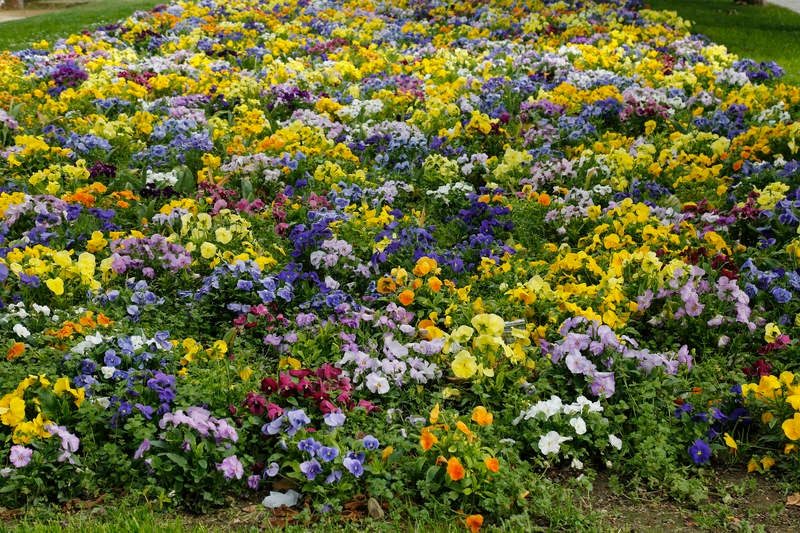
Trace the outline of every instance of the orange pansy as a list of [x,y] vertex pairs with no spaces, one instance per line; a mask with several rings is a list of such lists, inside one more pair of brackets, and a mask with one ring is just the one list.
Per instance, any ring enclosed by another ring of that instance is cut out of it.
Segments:
[[413,291],[407,289],[400,293],[398,297],[399,301],[403,306],[407,306],[414,301],[415,294]]
[[432,433],[426,429],[421,433],[420,440],[420,444],[423,450],[426,451],[430,449],[434,444],[438,443],[438,438]]
[[465,523],[466,527],[473,533],[476,533],[480,529],[482,525],[484,520],[483,516],[479,514],[474,514],[476,515],[471,515],[467,516]]
[[484,406],[478,406],[474,408],[472,415],[471,420],[479,424],[480,426],[491,425],[493,421],[493,416]]
[[24,343],[20,342],[15,342],[12,346],[8,351],[7,355],[7,359],[10,361],[15,359],[22,355],[25,349]]
[[458,481],[464,478],[465,474],[465,470],[459,459],[455,457],[451,457],[447,463],[447,472],[450,478],[454,481]]

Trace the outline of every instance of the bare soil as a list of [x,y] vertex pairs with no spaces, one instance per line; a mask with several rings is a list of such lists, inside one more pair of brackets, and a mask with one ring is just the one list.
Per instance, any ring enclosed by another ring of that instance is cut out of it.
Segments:
[[763,530],[772,533],[795,533],[800,531],[800,500],[795,493],[788,494],[778,489],[775,481],[753,474],[748,474],[739,471],[721,471],[714,487],[709,487],[709,500],[698,505],[674,501],[655,493],[621,494],[610,487],[607,479],[597,478],[587,508],[601,515],[603,521],[597,526],[614,531],[632,532],[668,531],[672,533],[722,530],[735,531]]
[[52,9],[11,8],[7,9],[4,7],[0,9],[0,23],[9,21],[22,19],[52,11]]

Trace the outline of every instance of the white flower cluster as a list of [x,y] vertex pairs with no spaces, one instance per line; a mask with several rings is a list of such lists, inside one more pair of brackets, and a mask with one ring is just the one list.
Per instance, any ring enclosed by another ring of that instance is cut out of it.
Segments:
[[[581,394],[574,403],[564,404],[560,397],[553,395],[549,400],[541,400],[520,413],[518,417],[511,424],[518,425],[521,421],[537,418],[541,420],[548,420],[557,415],[564,415],[569,417],[568,423],[577,437],[587,433],[587,425],[581,414],[586,413],[603,413],[603,408],[599,401],[591,401]],[[560,452],[562,443],[573,439],[573,436],[564,436],[557,431],[552,430],[540,436],[537,446],[540,452],[545,455],[555,455]],[[622,440],[610,433],[608,439],[611,446],[618,450],[622,448]],[[582,468],[582,463],[574,458],[572,466],[578,469]]]
[[365,116],[372,116],[378,114],[383,110],[384,104],[382,100],[374,99],[364,101],[356,99],[354,99],[350,104],[339,109],[336,113],[340,118],[353,120],[363,114]]
[[56,321],[60,318],[56,315],[51,316],[51,309],[45,305],[40,305],[35,303],[31,304],[31,312],[28,311],[24,302],[16,302],[9,304],[0,316],[0,325],[15,322],[12,328],[13,333],[19,338],[26,339],[31,336],[31,331],[25,324],[29,326],[36,322],[35,318],[46,317],[52,322]]
[[457,197],[464,198],[466,194],[474,192],[474,188],[471,184],[461,181],[453,183],[448,183],[439,187],[434,190],[428,190],[426,193],[434,199],[442,202],[446,205],[449,205],[451,200]]
[[742,86],[750,82],[745,72],[738,71],[732,68],[727,68],[716,74],[716,83],[721,84],[726,83],[737,86]]
[[146,184],[152,184],[159,188],[170,186],[174,186],[178,181],[178,172],[176,168],[168,172],[155,172],[147,169],[146,178]]
[[[403,343],[396,339],[393,333],[385,333],[383,341],[382,358],[375,349],[367,352],[359,350],[346,350],[343,357],[335,364],[350,375],[353,382],[366,387],[371,393],[384,394],[390,391],[392,386],[401,387],[409,383],[424,384],[441,376],[441,371],[435,363],[428,361],[428,358],[440,353],[444,343],[444,339],[437,339]],[[398,329],[406,335],[413,335],[415,331],[413,327],[408,325],[401,325]]]
[[541,400],[521,413],[512,423],[517,426],[522,420],[534,418],[540,413],[544,415],[544,419],[546,420],[558,414],[572,415],[584,412],[584,407],[588,413],[596,412],[601,414],[603,409],[599,401],[592,402],[582,395],[577,398],[576,401],[570,404],[563,404],[560,397],[554,395],[548,400]]

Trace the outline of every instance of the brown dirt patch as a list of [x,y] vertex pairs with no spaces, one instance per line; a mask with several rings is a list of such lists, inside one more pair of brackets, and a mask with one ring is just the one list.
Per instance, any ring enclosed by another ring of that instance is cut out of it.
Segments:
[[616,531],[629,532],[669,531],[673,533],[722,530],[735,531],[765,530],[774,533],[797,533],[800,522],[800,502],[795,502],[792,494],[779,490],[775,481],[739,471],[722,471],[709,488],[709,501],[696,505],[673,501],[655,493],[620,494],[620,490],[613,490],[606,479],[599,477],[595,482],[587,507],[601,515],[601,527]]
[[2,8],[4,9],[0,9],[0,23],[14,20],[18,20],[41,14],[50,12],[53,9],[14,9],[16,8],[8,9]]

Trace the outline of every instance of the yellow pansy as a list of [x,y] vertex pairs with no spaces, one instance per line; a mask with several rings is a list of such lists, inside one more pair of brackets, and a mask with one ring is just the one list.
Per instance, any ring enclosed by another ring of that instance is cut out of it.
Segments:
[[440,415],[440,406],[438,402],[432,409],[429,414],[429,420],[431,424],[436,424]]
[[222,244],[227,244],[232,240],[233,236],[232,232],[227,228],[217,228],[215,231],[215,237],[217,241]]
[[14,427],[24,420],[25,416],[25,411],[26,405],[24,400],[20,397],[9,394],[6,394],[0,401],[0,420],[5,425],[12,427]]
[[64,281],[59,277],[55,278],[52,278],[45,281],[46,286],[57,296],[63,295],[64,291]]
[[201,256],[205,259],[212,259],[216,254],[217,250],[217,246],[210,242],[203,242],[200,247]]
[[800,413],[795,413],[793,417],[784,421],[781,426],[787,438],[793,441],[800,439]]
[[451,364],[451,369],[456,377],[464,379],[470,378],[474,376],[478,370],[478,366],[475,357],[466,350],[462,350],[456,355]]
[[484,335],[500,336],[503,334],[505,323],[502,317],[495,314],[482,313],[477,315],[472,318],[471,323],[478,333]]
[[474,332],[474,329],[466,325],[462,325],[457,328],[451,333],[450,338],[454,341],[463,344],[469,340],[472,336]]
[[250,378],[253,372],[252,367],[251,369],[249,366],[245,368],[238,371],[238,376],[244,381],[248,381]]
[[779,327],[774,323],[770,322],[765,325],[765,330],[764,337],[765,341],[769,343],[774,342],[777,337],[781,335],[781,331]]

